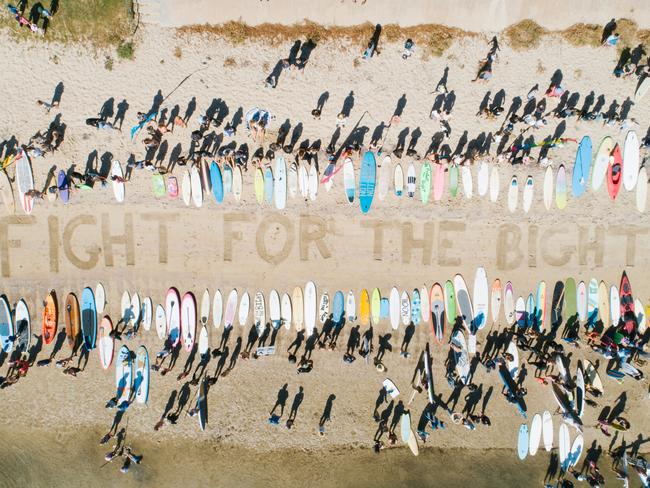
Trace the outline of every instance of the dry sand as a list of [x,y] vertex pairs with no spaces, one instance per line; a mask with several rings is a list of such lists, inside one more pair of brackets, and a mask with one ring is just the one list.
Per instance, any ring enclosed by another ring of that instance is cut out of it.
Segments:
[[[329,194],[321,188],[316,202],[291,201],[283,213],[256,205],[251,171],[245,175],[244,199],[239,205],[231,199],[218,208],[208,195],[203,209],[186,208],[180,200],[154,199],[148,171],[136,171],[127,186],[126,203],[117,205],[110,189],[75,193],[69,206],[60,202],[39,204],[31,217],[5,215],[0,221],[3,290],[12,302],[24,296],[35,318],[48,289],[55,288],[61,297],[102,280],[108,292],[108,314],[117,318],[121,293],[130,289],[161,303],[169,285],[201,295],[203,289],[285,291],[314,279],[319,292],[379,287],[387,295],[392,285],[409,290],[463,273],[471,286],[476,266],[486,266],[489,279],[512,280],[517,294],[526,295],[542,279],[550,284],[570,276],[585,280],[595,277],[615,285],[626,268],[636,296],[647,304],[650,290],[645,270],[650,263],[650,222],[634,208],[634,193],[623,192],[614,204],[603,191],[570,201],[567,210],[545,211],[541,197],[541,169],[502,166],[499,204],[484,198],[445,200],[439,204],[390,197],[375,204],[368,217],[346,204],[340,179]],[[610,74],[617,59],[615,50],[575,48],[550,38],[539,48],[516,53],[504,45],[490,84],[471,83],[479,59],[486,54],[486,39],[479,37],[456,44],[441,58],[426,58],[420,53],[402,62],[400,45],[386,45],[380,57],[355,65],[360,53],[335,43],[316,46],[304,74],[283,73],[276,90],[264,89],[263,82],[277,60],[287,56],[291,45],[273,47],[246,44],[237,48],[208,38],[177,38],[173,30],[145,30],[134,62],[116,62],[112,71],[105,70],[103,55],[75,47],[16,44],[4,38],[0,51],[5,67],[0,83],[1,138],[25,142],[36,130],[45,128],[59,112],[66,126],[65,141],[58,152],[33,162],[38,187],[51,166],[84,168],[92,150],[105,161],[143,155],[141,138],[132,143],[126,135],[138,111],[146,111],[158,89],[165,95],[190,73],[202,67],[165,102],[164,108],[180,105],[181,115],[192,96],[198,108],[187,130],[179,129],[167,138],[170,152],[177,143],[187,150],[190,132],[198,126],[196,119],[215,97],[224,100],[232,114],[256,106],[268,108],[277,118],[269,133],[272,140],[284,119],[303,124],[300,139],[321,140],[327,145],[344,98],[353,90],[355,102],[348,127],[366,110],[367,142],[376,126],[389,118],[403,93],[408,99],[399,128],[391,132],[384,148],[391,149],[403,127],[423,131],[416,149],[423,154],[438,126],[428,118],[435,85],[447,65],[450,69],[448,86],[457,96],[452,119],[452,149],[465,130],[471,140],[481,132],[496,131],[501,123],[474,117],[485,91],[506,90],[506,107],[514,96],[524,97],[535,82],[544,90],[556,68],[563,72],[565,89],[581,93],[579,105],[590,90],[605,97],[605,107],[633,95],[635,81],[616,79]],[[188,357],[183,352],[174,371],[163,379],[154,373],[148,407],[132,406],[127,415],[134,442],[147,436],[168,446],[174,438],[203,439],[230,446],[269,451],[282,449],[315,450],[370,446],[376,426],[370,415],[384,376],[360,360],[348,366],[341,359],[348,332],[344,332],[337,352],[316,351],[314,372],[299,377],[284,352],[295,333],[282,330],[278,339],[279,354],[274,357],[238,362],[235,370],[211,389],[209,399],[210,420],[206,433],[200,433],[195,419],[182,418],[178,425],[152,432],[172,390],[182,387],[175,377]],[[75,380],[52,367],[34,368],[24,380],[4,391],[0,420],[15,430],[107,431],[114,413],[102,407],[114,392],[114,371],[103,372],[94,351],[87,369]],[[500,396],[500,380],[479,368],[474,382],[495,388],[486,410],[494,426],[470,432],[456,425],[432,435],[430,445],[445,448],[515,448],[521,416]],[[632,422],[627,441],[648,432],[646,387],[629,379],[621,386],[603,377],[608,395],[585,413],[585,445],[596,441],[606,447],[609,440],[592,427],[601,409],[627,391],[626,415]],[[290,401],[300,385],[306,390],[294,430],[268,426],[266,419],[282,384],[289,383]],[[406,360],[394,352],[386,356],[387,373],[407,395],[417,354],[431,335],[421,324],[411,345],[412,357]],[[529,214],[507,212],[504,188],[512,175],[536,177],[535,204]],[[130,106],[122,133],[99,132],[83,124],[112,96],[116,104],[125,98]],[[624,135],[616,128],[568,120],[566,137],[590,135],[595,145],[607,134],[622,144]],[[549,389],[527,379],[530,413],[556,408]],[[446,348],[434,346],[436,389],[445,399],[451,391],[443,378]],[[59,81],[65,85],[61,108],[46,115],[34,100],[48,98]],[[318,436],[317,423],[329,393],[337,395],[326,437]],[[644,135],[650,121],[650,97],[629,113],[639,121],[638,134]],[[572,165],[576,145],[550,151],[554,165]],[[143,342],[153,355],[162,346],[152,330],[128,344],[134,349]],[[314,120],[309,113],[324,90],[330,93],[321,120]],[[423,236],[430,249],[408,251],[410,226],[416,238]],[[422,393],[410,408],[417,419],[426,403]],[[571,361],[597,357],[585,348],[575,351]],[[534,135],[539,140],[553,133],[555,121]],[[320,247],[309,237],[315,228],[325,232]],[[254,146],[241,126],[235,140]],[[385,236],[380,246],[374,230],[383,223]],[[393,348],[400,348],[402,330],[392,337]],[[211,345],[217,341],[222,331],[210,328]],[[249,328],[235,327],[234,334],[247,337]],[[386,333],[390,326],[382,322],[375,332]],[[223,66],[230,57],[236,65]]]

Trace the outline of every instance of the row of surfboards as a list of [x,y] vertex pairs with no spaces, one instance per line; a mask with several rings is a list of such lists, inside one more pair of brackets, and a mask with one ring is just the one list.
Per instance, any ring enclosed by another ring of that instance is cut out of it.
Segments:
[[[530,428],[527,423],[520,424],[518,439],[518,455],[520,460],[524,460],[528,455],[533,456],[537,453],[540,443],[543,437],[543,444],[546,451],[551,451],[553,447],[553,426],[552,417],[549,411],[544,411],[542,415],[538,414],[534,415],[531,421]],[[558,430],[558,441],[559,461],[560,465],[564,471],[568,471],[572,466],[576,466],[581,457],[584,446],[584,437],[579,432],[571,444],[569,429],[565,423],[561,423]]]

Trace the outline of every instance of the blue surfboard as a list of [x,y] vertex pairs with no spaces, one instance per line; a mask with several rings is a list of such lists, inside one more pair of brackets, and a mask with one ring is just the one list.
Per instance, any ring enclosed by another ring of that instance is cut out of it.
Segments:
[[82,291],[81,302],[81,326],[83,338],[83,342],[87,350],[90,351],[96,347],[97,323],[97,319],[96,304],[94,294],[91,288],[87,287]]
[[389,298],[381,298],[380,303],[380,317],[381,319],[385,319],[389,317],[390,309],[390,305]]
[[376,162],[374,154],[368,150],[364,156],[361,164],[359,188],[359,194],[360,206],[362,213],[367,213],[370,209],[374,196],[376,181]]
[[270,167],[266,167],[264,174],[264,191],[266,202],[270,204],[273,202],[273,190],[274,188],[273,173]]
[[411,320],[415,326],[420,323],[421,315],[421,299],[420,294],[418,289],[414,289],[412,294],[411,305]]
[[342,321],[344,313],[344,296],[341,291],[337,291],[334,296],[333,303],[332,312],[332,316],[333,321],[336,325],[340,325]]
[[67,175],[64,170],[60,170],[58,175],[57,182],[58,189],[60,197],[64,204],[67,204],[69,201],[69,196],[70,194],[69,189],[69,185]]
[[213,195],[217,203],[222,203],[224,196],[224,192],[222,176],[220,168],[218,164],[213,160],[210,165],[210,177]]
[[147,115],[144,121],[132,127],[130,134],[131,135],[131,139],[133,140],[136,134],[149,122],[157,116],[157,112],[151,112],[151,113]]
[[592,142],[589,136],[584,136],[580,142],[578,149],[576,153],[576,157],[573,169],[572,182],[572,193],[574,197],[578,198],[584,193],[589,180],[592,154]]
[[529,448],[529,432],[527,424],[521,424],[519,431],[518,440],[518,447],[517,447],[519,459],[523,460],[527,457]]

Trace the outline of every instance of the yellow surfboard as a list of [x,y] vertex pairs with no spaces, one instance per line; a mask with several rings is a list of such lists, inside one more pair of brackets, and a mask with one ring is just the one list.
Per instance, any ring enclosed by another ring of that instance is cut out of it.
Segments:
[[264,200],[264,176],[263,172],[261,168],[257,168],[255,172],[255,177],[254,181],[255,193],[258,204],[262,204]]
[[609,291],[607,286],[604,281],[601,281],[599,285],[598,294],[598,299],[599,315],[605,329],[609,328],[610,320],[610,306]]
[[371,314],[373,325],[379,324],[380,315],[381,303],[381,294],[379,289],[375,288],[372,293],[371,306]]
[[365,326],[369,326],[370,312],[370,303],[369,294],[367,290],[363,289],[361,293],[359,309],[359,318],[361,325]]

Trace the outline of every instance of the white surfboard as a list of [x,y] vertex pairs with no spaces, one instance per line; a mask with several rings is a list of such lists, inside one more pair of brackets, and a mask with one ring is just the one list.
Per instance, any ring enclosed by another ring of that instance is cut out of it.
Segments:
[[409,326],[411,319],[411,305],[410,298],[407,291],[403,291],[401,295],[400,302],[400,313],[402,324],[405,326]]
[[218,329],[221,325],[223,310],[223,299],[221,291],[217,289],[213,297],[212,308],[212,318],[213,326]]
[[500,188],[500,178],[498,168],[495,164],[492,168],[490,175],[490,181],[489,185],[490,197],[491,202],[496,203],[498,199]]
[[303,291],[301,287],[298,286],[294,288],[292,295],[292,313],[293,323],[297,331],[301,331],[303,329],[304,319],[304,310]]
[[186,206],[189,206],[191,201],[192,186],[191,179],[189,171],[185,170],[183,173],[181,181],[182,191],[182,199]]
[[570,437],[568,429],[567,424],[561,422],[559,429],[558,436],[559,458],[560,463],[562,466],[566,466],[565,462],[566,463],[568,456],[570,448]]
[[584,448],[584,439],[582,434],[578,434],[574,440],[568,455],[568,460],[571,466],[576,466],[580,459]]
[[142,303],[142,310],[141,314],[142,318],[142,325],[145,331],[149,331],[151,328],[153,320],[153,303],[151,297],[145,297]]
[[477,178],[477,187],[478,195],[482,197],[486,195],[488,191],[489,181],[489,166],[485,161],[481,161],[478,165]]
[[461,172],[461,176],[463,189],[464,194],[467,199],[471,199],[473,194],[473,186],[472,175],[471,170],[469,166],[465,165],[466,166],[462,166]]
[[[29,191],[34,189],[34,184],[33,173],[28,155],[22,148],[15,160],[15,179],[17,184],[19,200],[23,209],[26,214],[31,214],[33,209],[34,198],[26,195]],[[123,201],[123,190],[121,196],[122,200],[117,201]],[[116,199],[118,195],[116,192]]]
[[389,155],[385,155],[382,159],[381,166],[379,170],[379,176],[378,191],[377,195],[379,200],[383,201],[387,196],[390,184],[390,179],[392,172],[392,161]]
[[317,196],[318,190],[318,174],[315,165],[311,164],[309,171],[308,185],[308,191],[310,200],[315,201]]
[[473,290],[473,295],[472,299],[473,303],[474,318],[472,330],[474,331],[483,329],[487,323],[488,305],[489,294],[488,287],[488,283],[486,271],[483,267],[478,267],[476,271]]
[[404,173],[401,164],[397,163],[394,170],[394,188],[396,196],[401,197],[404,191]]
[[577,308],[578,320],[581,322],[585,322],[587,315],[587,290],[586,285],[584,281],[580,281],[577,286],[576,291]]
[[277,210],[282,210],[286,207],[287,189],[287,171],[285,159],[282,157],[277,157],[275,162],[274,175],[274,191],[273,189],[274,203]]
[[[125,197],[125,191],[124,174],[120,162],[115,159],[112,164],[111,171],[111,178],[112,186],[114,194],[116,201],[120,203],[124,201]],[[113,175],[114,176],[121,179],[122,181],[112,179]]]
[[316,315],[317,310],[316,301],[316,287],[313,281],[308,281],[305,287],[304,294],[304,322],[307,336],[311,336],[315,327]]
[[266,309],[265,298],[262,292],[258,291],[255,295],[254,299],[253,312],[253,316],[255,328],[257,329],[258,335],[261,335],[264,331],[266,324]]
[[391,327],[396,330],[399,326],[400,316],[400,297],[399,292],[395,286],[391,290],[389,297],[389,312]]
[[242,295],[240,300],[238,316],[238,321],[240,326],[244,327],[247,323],[250,310],[250,295],[246,290]]
[[239,166],[235,166],[233,170],[233,174],[232,191],[234,197],[237,202],[241,200],[243,185],[243,180],[241,168]]
[[639,171],[637,182],[636,201],[636,207],[639,212],[644,213],[646,208],[647,201],[648,185],[648,177],[646,168],[642,167]]
[[234,321],[237,308],[238,300],[238,293],[236,289],[232,289],[228,297],[226,304],[224,316],[224,327],[229,328],[233,326]]
[[305,199],[307,199],[309,195],[309,175],[307,167],[301,162],[298,167],[298,183],[301,196]]
[[623,185],[626,190],[629,191],[633,190],[636,185],[639,172],[640,159],[639,142],[636,134],[634,131],[630,130],[627,134],[625,141],[623,155]]
[[431,317],[431,309],[430,294],[427,285],[425,285],[420,288],[421,308],[422,321],[423,321],[425,325],[429,324]]
[[165,311],[164,307],[160,304],[157,304],[155,312],[155,324],[157,335],[160,340],[165,340],[167,333],[167,325]]
[[96,309],[98,316],[104,313],[106,302],[106,298],[105,289],[102,283],[100,281],[96,286],[95,291],[95,295]]
[[523,194],[523,207],[524,213],[528,213],[531,207],[533,201],[534,189],[534,181],[532,176],[528,176],[526,180],[524,189]]
[[131,321],[132,314],[131,297],[128,291],[124,291],[121,298],[120,307],[120,312],[121,316],[120,317],[121,321],[125,324],[129,324]]
[[504,290],[504,310],[506,319],[506,323],[510,326],[514,325],[515,319],[515,305],[513,288],[511,283],[507,282]]
[[548,166],[545,171],[543,194],[544,205],[547,210],[550,210],[553,200],[554,178],[552,167]]
[[513,379],[516,379],[519,372],[519,362],[518,349],[515,342],[511,340],[507,348],[507,353],[512,356],[512,360],[506,360],[506,366],[511,375]]
[[271,322],[271,326],[276,330],[280,327],[281,323],[281,311],[280,296],[276,289],[272,289],[269,294],[269,317]]
[[354,291],[350,290],[347,295],[345,310],[346,317],[348,322],[353,322],[357,318],[356,311],[356,301]]
[[206,325],[208,323],[210,312],[210,308],[211,304],[209,290],[205,289],[202,295],[200,307],[200,320],[199,320],[202,325]]
[[343,164],[343,176],[344,190],[348,203],[352,204],[354,202],[354,198],[356,190],[355,176],[353,163],[350,158],[346,158]]
[[619,321],[621,317],[620,308],[620,297],[618,288],[613,284],[610,289],[610,309],[612,325],[617,326]]
[[597,152],[594,158],[592,177],[592,188],[594,192],[598,191],[604,182],[606,177],[610,155],[614,147],[614,141],[609,135],[603,138],[600,144]]
[[136,325],[140,322],[141,308],[141,301],[138,293],[137,292],[132,295],[131,300],[131,323]]
[[537,453],[540,443],[542,432],[542,418],[539,414],[535,414],[532,419],[529,434],[529,453],[532,457]]
[[191,195],[193,204],[198,208],[202,207],[203,203],[203,192],[200,173],[197,167],[193,166],[190,171],[191,185]]
[[292,305],[290,296],[286,293],[283,293],[281,300],[281,311],[280,309],[281,322],[284,326],[286,330],[290,329],[292,318]]
[[508,208],[511,213],[515,212],[518,202],[518,183],[517,176],[513,175],[511,179],[510,184],[508,190]]
[[637,318],[637,330],[639,335],[644,335],[647,328],[647,322],[646,311],[641,301],[637,297],[634,300],[635,309],[635,313]]
[[206,327],[203,324],[200,328],[198,339],[198,352],[201,357],[208,353],[209,347],[209,335]]
[[407,171],[407,195],[409,198],[413,198],[415,194],[416,188],[416,173],[414,163],[410,161]]
[[542,413],[542,425],[543,441],[545,449],[548,453],[552,450],[553,446],[553,423],[551,413],[547,410]]
[[298,192],[298,167],[294,161],[289,167],[287,179],[288,187],[288,193],[289,197],[293,199],[297,196]]
[[318,314],[320,323],[322,324],[329,318],[330,312],[330,299],[329,295],[326,290],[321,296],[319,304]]

